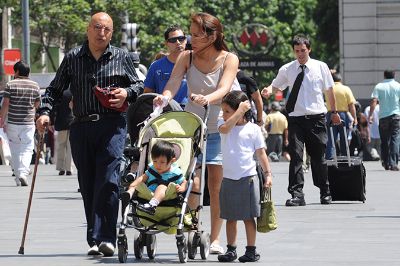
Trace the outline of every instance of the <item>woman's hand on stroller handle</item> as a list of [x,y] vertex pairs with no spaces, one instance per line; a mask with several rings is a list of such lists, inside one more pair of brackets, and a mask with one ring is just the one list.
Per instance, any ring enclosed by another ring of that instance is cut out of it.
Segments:
[[194,102],[200,105],[205,107],[209,105],[209,101],[205,95],[197,94],[193,94],[193,92],[190,96],[190,99]]
[[165,107],[168,105],[169,101],[169,96],[159,95],[153,99],[153,111],[150,115],[150,118],[154,118],[159,116],[162,112],[164,107]]
[[170,97],[169,97],[165,95],[160,95],[156,96],[153,100],[153,103],[154,109],[159,106],[161,106],[161,108],[163,108],[168,105],[169,101],[170,101]]

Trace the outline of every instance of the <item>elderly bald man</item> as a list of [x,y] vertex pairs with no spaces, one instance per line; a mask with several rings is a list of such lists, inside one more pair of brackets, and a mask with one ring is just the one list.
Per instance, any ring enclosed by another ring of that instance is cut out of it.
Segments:
[[[73,49],[66,54],[53,80],[47,89],[39,110],[40,116],[37,120],[36,126],[39,132],[44,132],[46,124],[49,123],[49,113],[53,107],[61,98],[64,90],[70,88],[73,98],[73,113],[75,117],[70,132],[71,152],[77,168],[79,185],[83,200],[87,223],[87,242],[89,246],[88,255],[99,255],[110,256],[114,254],[116,239],[116,228],[119,203],[118,199],[119,167],[121,161],[126,135],[126,123],[124,111],[120,109],[126,101],[133,102],[143,91],[143,84],[136,73],[132,57],[125,51],[109,44],[114,30],[112,18],[106,13],[100,12],[92,16],[87,28],[87,40],[80,46]],[[103,105],[96,97],[93,89],[96,87],[111,89],[112,99],[108,100],[108,105]]]

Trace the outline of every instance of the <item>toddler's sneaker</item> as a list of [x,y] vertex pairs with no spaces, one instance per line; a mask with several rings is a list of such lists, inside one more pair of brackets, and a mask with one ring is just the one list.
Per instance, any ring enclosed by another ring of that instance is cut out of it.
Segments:
[[130,172],[130,173],[127,174],[121,178],[121,182],[122,186],[127,187],[136,179],[136,174]]
[[139,204],[138,203],[137,208],[140,210],[148,214],[153,215],[154,215],[156,210],[156,206],[153,206],[148,203],[144,203],[146,204]]
[[15,177],[16,186],[21,186],[21,183],[18,177]]

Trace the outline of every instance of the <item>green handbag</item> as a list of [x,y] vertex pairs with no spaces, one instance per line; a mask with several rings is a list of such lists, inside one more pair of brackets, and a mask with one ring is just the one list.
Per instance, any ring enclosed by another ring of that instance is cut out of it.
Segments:
[[263,196],[261,202],[261,208],[260,217],[257,218],[257,231],[261,233],[266,233],[270,231],[274,230],[278,227],[277,222],[275,208],[271,195],[271,188],[264,188],[263,191]]

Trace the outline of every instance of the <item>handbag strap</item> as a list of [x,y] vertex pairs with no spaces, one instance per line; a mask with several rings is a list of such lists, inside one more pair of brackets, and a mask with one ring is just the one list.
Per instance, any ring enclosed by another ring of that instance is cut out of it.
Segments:
[[263,188],[262,199],[261,198],[261,203],[270,202],[272,201],[272,191],[271,187],[266,187],[268,188]]

